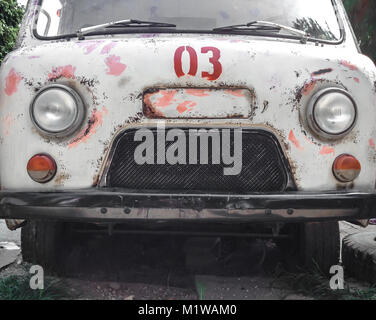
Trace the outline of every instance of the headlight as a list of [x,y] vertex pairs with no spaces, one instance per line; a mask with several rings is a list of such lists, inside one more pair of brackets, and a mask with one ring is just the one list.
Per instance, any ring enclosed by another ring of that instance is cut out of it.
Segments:
[[60,136],[72,133],[79,127],[83,120],[84,116],[84,106],[81,98],[76,92],[67,86],[59,85],[52,85],[44,88],[38,92],[31,105],[30,112],[32,120],[39,130],[48,135]]
[[356,105],[353,99],[345,90],[337,88],[328,88],[320,91],[313,96],[308,108],[308,117],[311,127],[317,134],[330,138],[340,137],[348,133],[354,126],[357,115]]

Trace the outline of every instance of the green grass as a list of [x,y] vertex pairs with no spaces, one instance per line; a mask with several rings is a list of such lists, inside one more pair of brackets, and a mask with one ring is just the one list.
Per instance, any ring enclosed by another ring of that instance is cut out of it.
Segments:
[[276,280],[286,285],[296,293],[319,300],[376,300],[376,286],[371,286],[365,289],[361,289],[351,286],[345,282],[345,288],[342,290],[332,290],[329,285],[330,279],[317,268],[311,271],[302,270],[298,272],[294,273],[287,272],[283,270],[280,270],[278,276],[276,276]]
[[197,283],[197,288],[199,295],[199,300],[204,300],[205,291],[205,287],[202,283],[198,282]]
[[4,278],[0,279],[0,300],[56,300],[61,299],[68,298],[68,294],[67,294],[63,284],[59,281],[54,281],[45,279],[45,284],[43,290],[31,290],[29,283],[29,278],[25,276],[22,277],[18,276],[11,276]]

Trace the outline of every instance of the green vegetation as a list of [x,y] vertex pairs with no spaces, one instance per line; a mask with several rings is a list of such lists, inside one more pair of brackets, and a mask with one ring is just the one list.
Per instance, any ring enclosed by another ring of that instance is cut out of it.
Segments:
[[68,297],[66,290],[61,282],[45,280],[45,288],[42,290],[31,290],[29,283],[30,279],[25,276],[11,276],[4,278],[0,279],[0,300],[54,300],[63,299]]
[[196,287],[197,285],[197,290],[199,294],[199,300],[204,300],[205,291],[205,287],[202,283],[198,282],[197,281]]
[[19,26],[23,15],[24,9],[17,4],[17,0],[0,0],[0,65],[4,58],[7,53],[12,50],[17,37]]
[[375,38],[376,30],[376,1],[372,0],[344,0],[344,3],[347,10],[355,32],[360,44],[363,53],[367,55],[372,58],[376,62],[376,36]]

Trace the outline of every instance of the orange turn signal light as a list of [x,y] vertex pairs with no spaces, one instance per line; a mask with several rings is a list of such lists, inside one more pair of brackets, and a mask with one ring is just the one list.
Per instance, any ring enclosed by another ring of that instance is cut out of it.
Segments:
[[359,161],[353,156],[348,154],[342,154],[336,158],[333,164],[333,173],[338,181],[346,183],[354,181],[359,175],[361,171],[361,165]]
[[37,154],[30,159],[27,165],[27,171],[30,177],[35,181],[39,183],[46,183],[53,179],[56,173],[57,169],[56,163],[54,159],[50,156],[45,154]]

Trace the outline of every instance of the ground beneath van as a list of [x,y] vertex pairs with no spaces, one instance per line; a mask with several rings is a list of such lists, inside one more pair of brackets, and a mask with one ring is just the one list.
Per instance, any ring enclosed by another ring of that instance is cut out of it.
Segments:
[[[180,237],[100,236],[90,236],[72,251],[64,268],[66,272],[64,277],[49,277],[48,281],[58,281],[56,285],[63,287],[68,297],[73,299],[154,300],[180,300],[217,299],[224,300],[239,299],[252,300],[259,299],[288,300],[312,299],[309,286],[305,290],[295,285],[292,278],[281,277],[281,253],[278,248],[272,241],[264,242],[259,241],[245,242],[229,256],[219,257],[217,253],[217,239],[209,238],[191,238],[184,241]],[[0,280],[12,276],[28,278],[30,265],[23,262],[19,248],[20,244],[19,231],[11,232],[6,229],[4,222],[0,220],[0,254]],[[375,225],[365,229],[348,223],[341,223],[341,236],[357,232],[376,231]],[[368,285],[351,280],[350,283],[360,290],[367,291]]]

